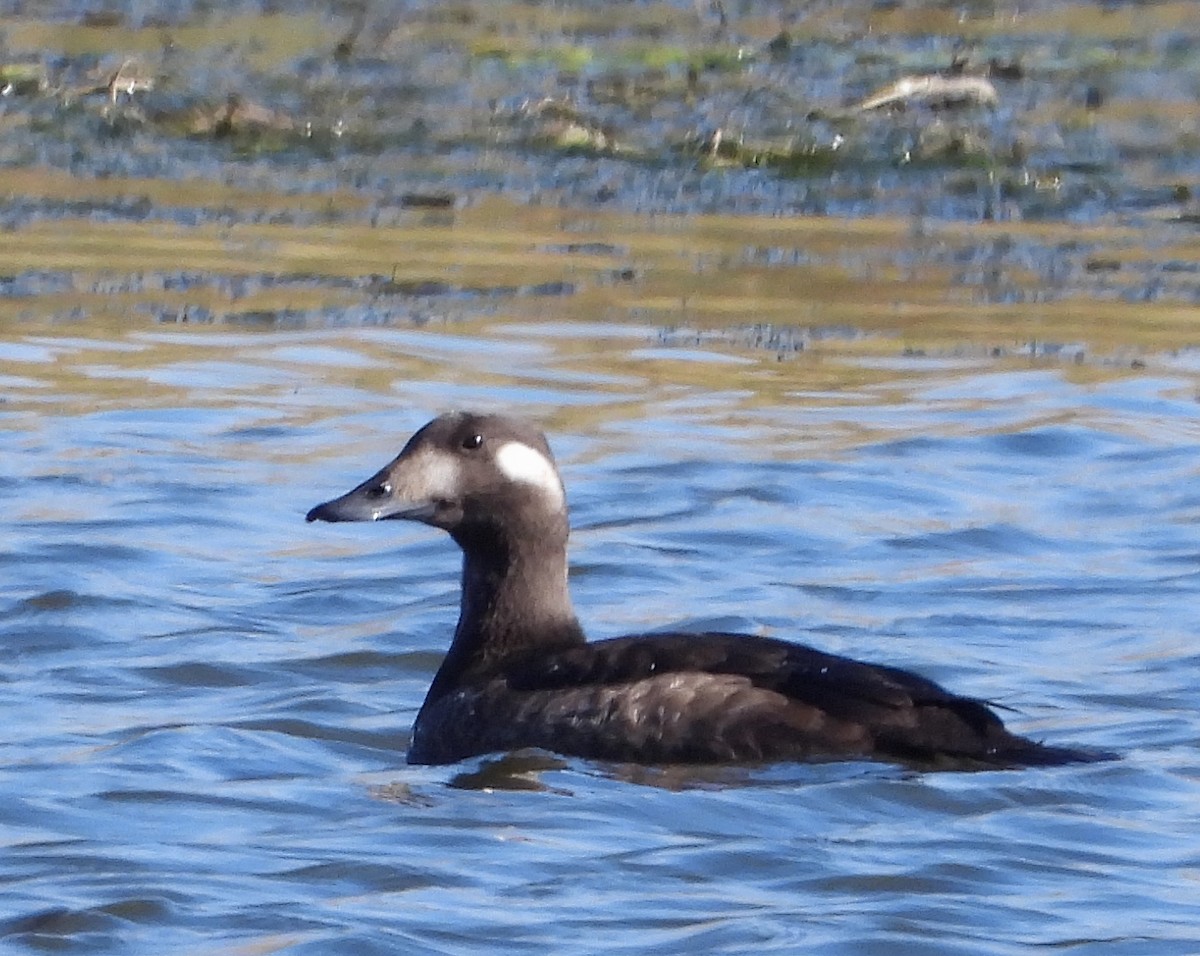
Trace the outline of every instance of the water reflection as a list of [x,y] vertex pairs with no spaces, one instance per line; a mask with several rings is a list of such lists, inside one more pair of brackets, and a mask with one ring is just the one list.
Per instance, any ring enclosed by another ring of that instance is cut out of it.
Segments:
[[531,751],[519,751],[493,759],[480,760],[476,769],[455,773],[448,785],[454,788],[490,791],[498,790],[552,792],[564,796],[570,796],[570,791],[545,784],[541,778],[544,773],[565,770],[569,765],[567,761],[552,755]]
[[[248,332],[133,329],[109,341],[44,329],[11,337],[11,373],[26,383],[3,407],[6,597],[0,623],[10,653],[0,686],[9,758],[0,774],[7,838],[7,940],[23,948],[157,949],[225,944],[352,952],[409,940],[463,952],[503,945],[533,953],[585,934],[596,952],[658,945],[671,949],[923,948],[934,935],[951,951],[1010,953],[1089,937],[1122,948],[1134,922],[1143,953],[1187,953],[1198,912],[1180,890],[1194,861],[1178,836],[1196,829],[1195,689],[1187,678],[1197,618],[1194,368],[1078,376],[1077,366],[1019,369],[1000,361],[854,358],[789,361],[707,340],[683,361],[631,347],[641,333],[528,321],[426,331],[382,328]],[[306,538],[303,506],[395,447],[436,408],[473,403],[521,408],[545,423],[565,470],[575,520],[573,588],[586,625],[596,638],[647,627],[712,625],[798,637],[831,650],[897,662],[1005,706],[1020,732],[1123,752],[1117,765],[937,777],[858,763],[743,770],[604,767],[527,753],[441,769],[405,766],[406,734],[453,627],[458,555],[439,535],[419,528],[362,527]]]
[[[847,239],[829,224],[702,221],[664,227],[533,210],[500,241],[487,229],[496,209],[465,212],[433,234],[398,226],[385,253],[352,230],[321,235],[338,271],[386,275],[384,260],[428,242],[463,253],[459,284],[575,282],[574,295],[367,302],[360,287],[247,285],[245,303],[208,303],[212,324],[160,324],[157,309],[177,306],[149,283],[132,309],[81,281],[65,302],[34,295],[38,317],[15,318],[0,296],[2,507],[0,712],[7,730],[0,786],[6,943],[27,949],[189,951],[216,946],[330,952],[546,950],[587,942],[589,950],[932,951],[1007,954],[1092,940],[1095,952],[1191,953],[1200,912],[1186,888],[1196,864],[1197,733],[1193,638],[1199,630],[1194,354],[1162,350],[1190,329],[1191,313],[1153,304],[1123,311],[1065,295],[1036,313],[964,298],[946,273],[908,272],[900,305],[895,281],[835,267],[853,251],[888,262],[903,231],[879,222]],[[434,412],[455,406],[516,409],[541,421],[563,466],[574,519],[572,589],[593,637],[666,627],[719,628],[796,637],[831,651],[902,664],[1008,708],[1013,729],[1039,738],[1122,752],[1118,764],[1037,771],[938,776],[861,763],[727,770],[607,767],[527,753],[432,769],[405,765],[408,731],[454,626],[459,555],[438,533],[404,526],[305,528],[305,506],[388,455]],[[218,315],[282,308],[289,322],[249,328]],[[620,233],[593,258],[566,248],[590,229]],[[627,257],[638,278],[608,283],[611,256]],[[532,257],[499,253],[536,226]],[[743,251],[806,247],[803,259]],[[1085,352],[1046,348],[1047,332]],[[62,311],[77,308],[90,320],[62,325]],[[268,251],[257,269],[285,269]]]

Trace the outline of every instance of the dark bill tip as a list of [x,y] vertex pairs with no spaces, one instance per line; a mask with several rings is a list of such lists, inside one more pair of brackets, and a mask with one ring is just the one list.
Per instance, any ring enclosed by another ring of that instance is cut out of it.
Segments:
[[307,512],[305,520],[310,523],[316,521],[334,521],[341,520],[337,517],[335,509],[331,507],[334,502],[324,502],[312,508]]

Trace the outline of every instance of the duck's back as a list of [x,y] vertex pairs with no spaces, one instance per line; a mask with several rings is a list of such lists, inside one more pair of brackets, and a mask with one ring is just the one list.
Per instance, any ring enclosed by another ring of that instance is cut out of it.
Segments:
[[444,763],[491,751],[535,747],[579,757],[648,763],[710,763],[797,760],[862,756],[930,765],[973,766],[1055,763],[1086,758],[1078,752],[1048,748],[1010,733],[986,703],[949,693],[934,682],[902,669],[864,663],[788,642],[747,635],[708,633],[637,635],[511,658],[484,673],[466,675],[460,684],[428,700],[416,723],[409,760],[414,763]]

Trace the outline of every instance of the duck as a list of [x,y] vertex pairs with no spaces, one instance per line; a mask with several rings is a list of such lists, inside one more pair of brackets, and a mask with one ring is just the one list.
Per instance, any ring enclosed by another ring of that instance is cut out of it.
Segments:
[[832,654],[796,641],[754,634],[662,631],[588,641],[573,607],[568,578],[569,515],[564,484],[545,436],[532,421],[509,415],[461,411],[441,415],[416,431],[392,461],[352,490],[308,510],[307,522],[413,520],[447,532],[463,553],[458,624],[413,725],[407,761],[419,765],[451,764],[476,756],[533,749],[571,758],[627,764],[765,764],[788,761],[872,760],[930,769],[972,769],[1051,765],[1107,759],[1112,755],[1034,741],[1007,730],[992,702],[957,694],[908,669]]

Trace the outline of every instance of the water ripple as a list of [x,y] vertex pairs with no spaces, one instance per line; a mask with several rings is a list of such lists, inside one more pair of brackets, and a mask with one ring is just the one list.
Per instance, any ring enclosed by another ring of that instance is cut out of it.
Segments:
[[[437,380],[464,382],[452,395],[547,410],[568,481],[575,524],[572,580],[585,622],[598,637],[635,628],[716,627],[772,633],[911,667],[1004,706],[1014,727],[1043,739],[1121,751],[1118,763],[1033,771],[933,775],[867,763],[759,768],[632,768],[522,754],[443,768],[407,768],[403,757],[411,722],[450,634],[459,571],[452,546],[430,530],[386,525],[312,528],[302,523],[305,508],[379,467],[435,400],[433,378],[398,383],[386,401],[338,379],[297,404],[280,381],[308,381],[318,366],[367,375],[379,364],[354,336],[291,333],[215,363],[169,361],[152,378],[200,399],[181,421],[171,407],[101,408],[44,430],[33,417],[7,422],[27,449],[6,476],[0,633],[9,652],[0,668],[0,712],[8,729],[0,773],[0,828],[5,844],[0,939],[16,951],[372,953],[589,951],[1027,954],[1044,949],[1177,956],[1197,951],[1200,769],[1195,635],[1200,629],[1194,404],[1171,378],[1077,386],[1059,374],[929,368],[906,388],[863,389],[850,404],[788,394],[755,407],[742,392],[654,385],[631,411],[624,385],[578,398],[575,378],[555,376],[554,337],[523,344],[516,330],[494,367],[534,358],[550,371],[518,373],[502,387],[478,383],[474,361],[490,344],[373,330],[371,337],[438,363]],[[230,376],[246,401],[235,409],[224,400]]]

